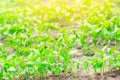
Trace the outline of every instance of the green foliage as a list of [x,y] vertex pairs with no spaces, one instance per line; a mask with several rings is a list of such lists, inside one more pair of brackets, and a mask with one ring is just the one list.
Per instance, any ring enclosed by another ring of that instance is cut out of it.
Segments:
[[[50,73],[54,75],[60,75],[61,72],[67,73],[67,71],[71,71],[76,68],[82,68],[86,70],[94,69],[95,73],[100,72],[102,74],[106,71],[108,71],[106,67],[108,67],[110,72],[114,67],[116,70],[120,69],[120,54],[119,50],[120,32],[120,18],[119,16],[120,10],[115,6],[117,1],[111,0],[71,0],[56,0],[58,1],[52,0],[28,0],[30,1],[24,0],[1,0],[0,3],[0,79],[6,79],[10,80],[21,79],[21,80],[26,79],[42,77],[46,77]],[[78,59],[71,56],[75,55],[80,50],[76,50],[76,44],[82,51],[81,55],[83,55]]]

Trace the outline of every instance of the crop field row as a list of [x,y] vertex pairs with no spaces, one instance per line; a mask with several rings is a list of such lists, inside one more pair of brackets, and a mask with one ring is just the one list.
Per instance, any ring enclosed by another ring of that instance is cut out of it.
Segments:
[[[120,0],[0,0],[0,80],[120,80]],[[106,76],[110,74],[112,76]]]

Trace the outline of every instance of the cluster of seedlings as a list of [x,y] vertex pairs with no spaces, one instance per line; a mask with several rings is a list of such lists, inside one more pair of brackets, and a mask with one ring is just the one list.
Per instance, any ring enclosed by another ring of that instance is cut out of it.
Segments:
[[[0,5],[0,80],[24,80],[28,79],[33,80],[38,80],[36,79],[45,80],[46,76],[53,75],[60,77],[61,73],[66,75],[70,72],[74,76],[77,71],[87,71],[88,75],[100,73],[102,76],[106,72],[111,72],[116,70],[120,70],[120,31],[120,27],[119,4],[115,4],[119,2],[112,0],[73,0],[71,3],[71,0],[32,0],[1,0]],[[76,58],[75,56],[76,54],[81,55]],[[80,51],[82,53],[77,53]],[[117,7],[114,6],[117,5]]]

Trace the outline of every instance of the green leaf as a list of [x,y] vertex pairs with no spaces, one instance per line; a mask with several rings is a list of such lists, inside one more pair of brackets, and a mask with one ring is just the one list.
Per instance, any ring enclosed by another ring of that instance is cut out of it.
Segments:
[[0,80],[3,76],[3,73],[0,69]]
[[78,52],[78,50],[71,50],[70,49],[69,54],[72,55]]
[[14,72],[16,71],[15,67],[11,67],[13,66],[9,67],[7,71]]

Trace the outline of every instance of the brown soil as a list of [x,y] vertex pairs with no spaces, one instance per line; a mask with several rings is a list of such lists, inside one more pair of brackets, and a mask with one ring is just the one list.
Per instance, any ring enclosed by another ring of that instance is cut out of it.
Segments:
[[62,75],[62,74],[59,76],[51,75],[45,78],[40,78],[36,80],[120,80],[120,69],[119,71],[115,71],[110,73],[111,72],[105,73],[102,77],[100,74],[92,75],[87,75],[87,73],[86,72],[82,72],[82,71],[74,74],[68,73],[66,75]]

